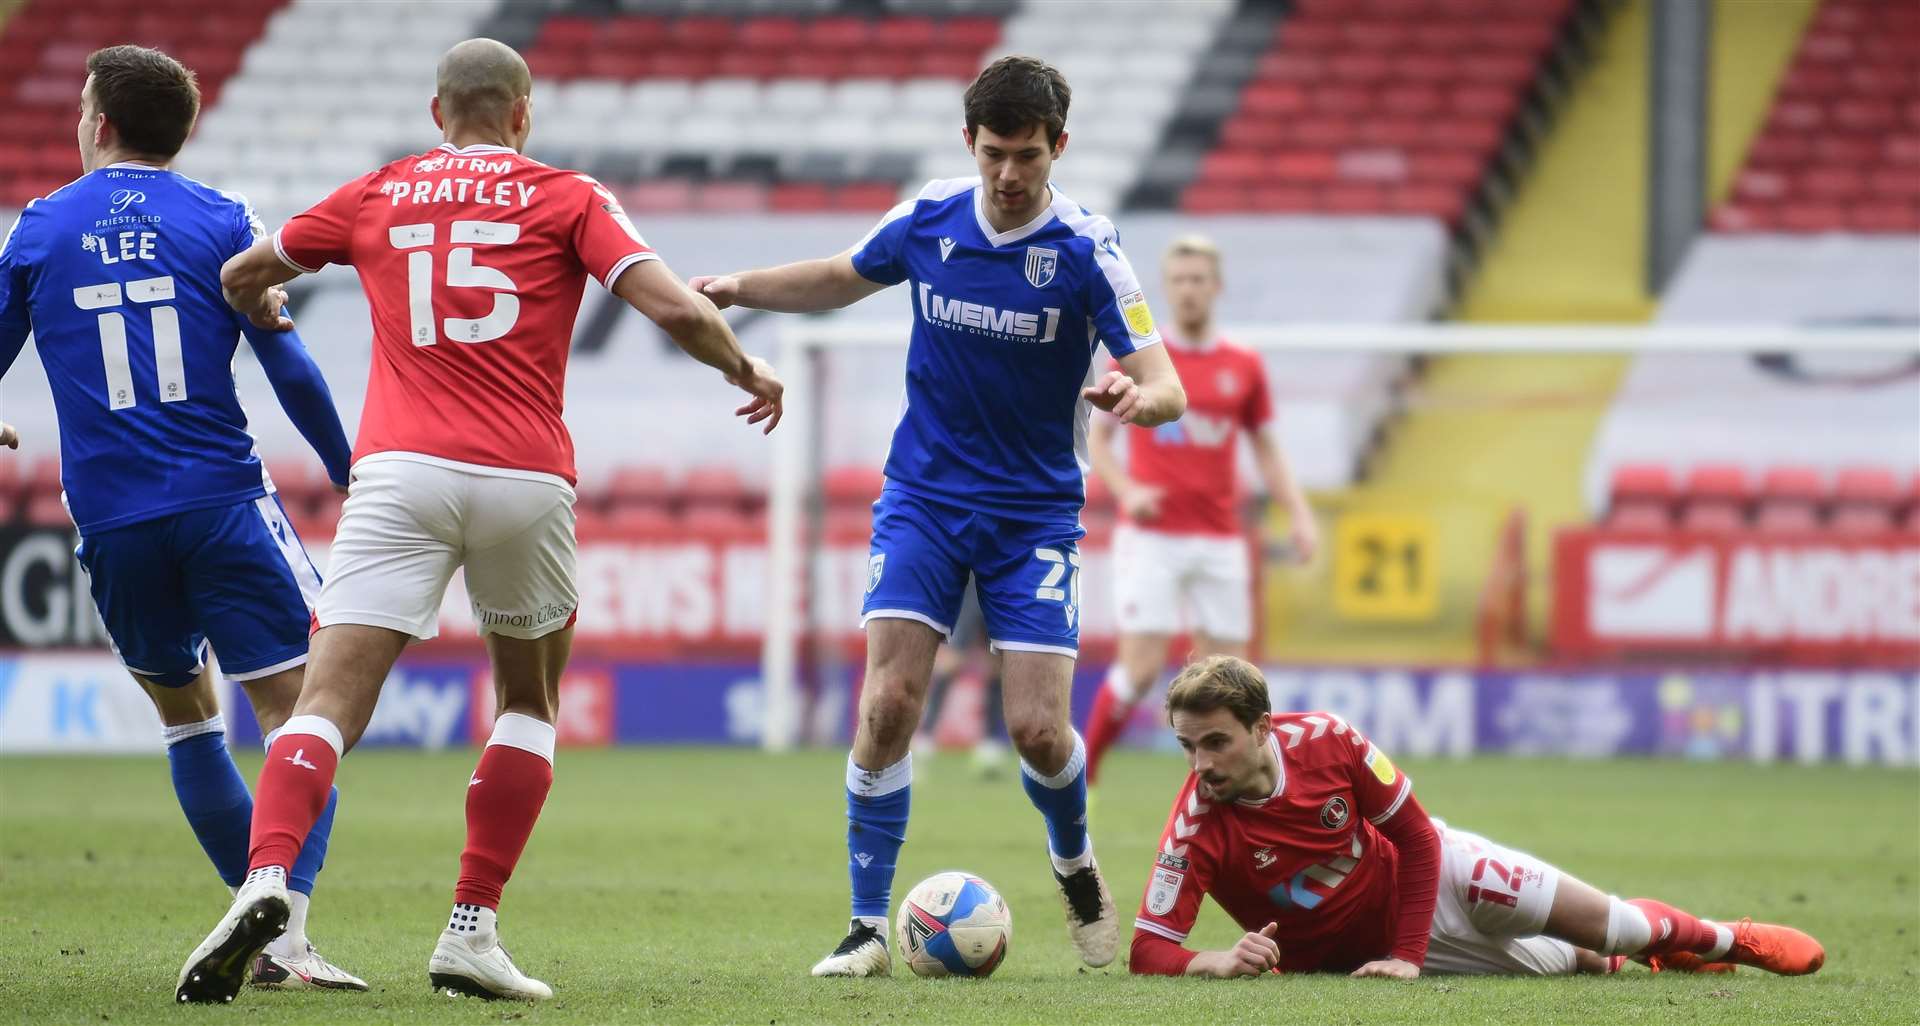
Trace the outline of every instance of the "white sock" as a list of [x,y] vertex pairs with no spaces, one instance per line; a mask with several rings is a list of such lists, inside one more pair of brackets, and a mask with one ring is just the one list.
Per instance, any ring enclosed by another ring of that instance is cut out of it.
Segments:
[[1609,916],[1603,948],[1597,953],[1605,955],[1631,955],[1642,951],[1653,939],[1653,928],[1646,914],[1637,907],[1615,896],[1609,896]]
[[1701,958],[1709,962],[1721,960],[1730,950],[1734,942],[1734,936],[1731,929],[1723,925],[1707,920],[1701,920],[1704,924],[1710,926],[1716,933],[1716,944],[1710,951],[1700,954]]
[[308,946],[305,929],[311,897],[296,890],[289,890],[290,913],[287,928],[284,933],[269,944],[267,948],[268,953],[284,958],[295,958],[304,955]]
[[260,880],[267,879],[277,879],[280,885],[284,888],[286,877],[286,871],[284,867],[276,866],[263,866],[249,872],[244,881],[241,889]]
[[1093,864],[1093,844],[1090,835],[1086,838],[1086,847],[1080,855],[1070,859],[1064,859],[1054,854],[1049,849],[1049,856],[1055,871],[1064,876],[1070,875]]
[[490,938],[497,933],[497,915],[495,909],[473,904],[455,902],[446,930],[478,939]]

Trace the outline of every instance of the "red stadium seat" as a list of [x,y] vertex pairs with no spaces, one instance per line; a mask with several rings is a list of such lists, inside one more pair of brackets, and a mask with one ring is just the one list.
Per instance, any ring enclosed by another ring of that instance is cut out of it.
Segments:
[[1892,509],[1883,506],[1863,505],[1843,505],[1835,509],[1828,519],[1828,528],[1836,533],[1846,535],[1871,535],[1888,533],[1894,529],[1895,521]]
[[1633,501],[1617,504],[1608,510],[1604,524],[1611,529],[1627,531],[1667,531],[1672,525],[1665,505],[1649,502]]
[[1751,496],[1751,489],[1745,469],[1737,464],[1706,463],[1694,466],[1685,476],[1683,490],[1690,499],[1740,503],[1746,503]]
[[1667,467],[1660,464],[1635,463],[1620,465],[1614,468],[1610,478],[1610,497],[1615,504],[1623,500],[1653,500],[1665,503],[1674,498],[1675,490],[1671,473]]
[[828,209],[831,205],[831,192],[826,184],[812,183],[782,183],[772,187],[768,196],[768,209],[777,212],[810,212]]
[[1183,191],[1180,205],[1183,212],[1194,214],[1207,214],[1237,212],[1252,209],[1249,190],[1239,185],[1211,183],[1200,181],[1190,185]]
[[1890,468],[1871,466],[1850,466],[1839,469],[1834,482],[1833,497],[1836,502],[1851,502],[1877,504],[1890,506],[1903,499],[1903,486]]
[[1321,208],[1318,191],[1310,187],[1294,185],[1263,185],[1254,187],[1237,209],[1268,213],[1294,213],[1315,211]]
[[732,466],[704,466],[691,469],[682,479],[677,491],[687,502],[746,505],[764,496],[759,489],[749,485]]
[[831,199],[831,209],[838,211],[876,212],[890,209],[899,199],[899,186],[891,182],[862,182],[846,184],[835,190]]
[[1729,502],[1709,500],[1689,502],[1683,510],[1680,521],[1680,527],[1685,530],[1703,532],[1728,533],[1743,530],[1747,524],[1741,505]]
[[879,497],[885,477],[879,468],[863,465],[832,467],[823,475],[821,483],[823,497],[830,505],[869,505]]
[[1759,492],[1763,499],[1799,500],[1811,503],[1822,501],[1826,494],[1821,472],[1816,468],[1805,466],[1784,465],[1769,468],[1762,477]]
[[630,466],[617,469],[610,478],[607,489],[608,500],[616,507],[651,506],[664,507],[670,496],[670,484],[668,474],[661,468],[649,466]]
[[1763,499],[1757,507],[1754,520],[1754,529],[1771,534],[1803,534],[1819,530],[1820,526],[1817,508],[1813,502],[1787,499]]

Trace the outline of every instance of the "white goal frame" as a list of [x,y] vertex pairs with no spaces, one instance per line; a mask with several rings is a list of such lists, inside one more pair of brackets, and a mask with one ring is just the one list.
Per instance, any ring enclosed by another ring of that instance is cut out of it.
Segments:
[[[804,582],[802,520],[809,483],[821,477],[816,463],[823,424],[821,408],[813,402],[822,354],[830,350],[891,349],[905,346],[911,326],[906,322],[850,322],[836,319],[784,318],[775,365],[784,382],[787,422],[774,435],[768,509],[768,585],[762,659],[764,749],[789,750],[800,739],[799,642],[803,625],[800,588]],[[1258,349],[1279,348],[1308,351],[1427,353],[1840,352],[1920,353],[1920,326],[1803,328],[1778,325],[1730,325],[1675,327],[1592,325],[1477,325],[1434,323],[1378,325],[1292,325],[1234,329],[1235,340]]]

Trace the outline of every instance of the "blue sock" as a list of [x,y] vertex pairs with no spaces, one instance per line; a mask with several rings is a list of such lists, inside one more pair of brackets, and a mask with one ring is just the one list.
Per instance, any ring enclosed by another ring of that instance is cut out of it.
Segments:
[[861,770],[849,756],[846,778],[848,826],[847,841],[852,898],[851,911],[854,918],[887,918],[890,906],[890,892],[899,850],[904,842],[910,807],[911,753],[897,763],[876,771]]
[[222,880],[230,887],[239,887],[248,871],[252,798],[226,747],[223,718],[217,715],[209,720],[163,728],[175,793],[189,824]]
[[311,829],[290,871],[287,884],[290,890],[311,895],[317,875],[324,864],[338,800],[338,787],[331,789],[327,803]]
[[1057,860],[1078,860],[1088,852],[1086,816],[1086,755],[1084,742],[1076,731],[1074,735],[1074,748],[1065,766],[1056,774],[1046,776],[1022,759],[1022,785],[1031,802],[1045,817],[1051,855]]

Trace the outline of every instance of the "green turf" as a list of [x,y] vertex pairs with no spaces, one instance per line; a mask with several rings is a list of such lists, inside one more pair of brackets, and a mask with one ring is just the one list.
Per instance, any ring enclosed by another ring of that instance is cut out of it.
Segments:
[[[937,1022],[1143,1023],[1306,1022],[1920,1022],[1920,776],[1899,770],[1497,760],[1409,765],[1430,810],[1619,893],[1657,895],[1708,915],[1786,920],[1813,931],[1828,947],[1828,966],[1814,978],[1647,976],[1582,979],[1427,978],[1410,984],[1296,976],[1224,982],[1131,978],[1121,969],[1081,971],[1069,946],[1041,847],[1043,829],[1013,780],[978,781],[959,755],[922,762],[915,789],[916,813],[896,892],[937,869],[968,868],[1002,888],[1018,923],[1009,958],[991,981],[918,981],[901,967],[890,981],[814,981],[804,972],[844,928],[841,754],[652,749],[562,753],[558,785],[506,900],[502,932],[522,967],[553,984],[559,997],[542,1007],[491,1005],[430,994],[423,967],[445,915],[462,835],[462,804],[472,753],[357,753],[344,764],[342,809],[309,931],[330,957],[370,979],[375,992],[362,995],[243,993],[231,1008],[175,1008],[169,1001],[179,964],[228,903],[175,807],[162,759],[0,759],[0,1021],[27,1022]],[[1171,756],[1121,753],[1094,808],[1093,829],[1125,918],[1130,921],[1181,765]],[[1236,932],[1210,905],[1193,940],[1221,946]]]

